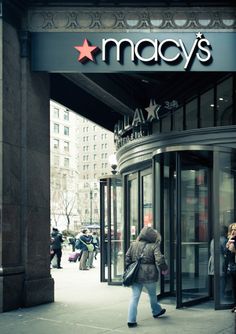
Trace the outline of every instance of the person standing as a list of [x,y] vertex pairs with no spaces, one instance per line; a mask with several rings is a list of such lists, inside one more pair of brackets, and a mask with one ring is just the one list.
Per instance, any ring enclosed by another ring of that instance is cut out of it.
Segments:
[[146,226],[141,231],[136,241],[132,243],[126,254],[125,261],[126,267],[137,260],[140,255],[143,254],[140,267],[136,279],[132,286],[132,295],[129,306],[128,313],[128,321],[127,323],[128,327],[136,327],[137,323],[136,321],[138,304],[143,287],[146,288],[148,293],[153,317],[157,318],[165,313],[167,309],[163,309],[158,302],[156,292],[156,283],[158,280],[159,272],[159,268],[164,276],[167,272],[168,267],[165,260],[164,256],[160,250],[161,237],[158,231]]
[[87,229],[83,229],[85,230],[82,230],[82,233],[78,240],[79,240],[79,249],[81,249],[82,255],[81,254],[79,269],[82,270],[89,270],[89,268],[87,266],[87,262],[89,254],[88,249],[86,245],[90,243],[91,243],[91,238],[88,234],[88,230]]
[[98,234],[97,236],[97,232],[94,231],[92,234],[92,243],[94,246],[94,258],[97,259],[97,255],[99,251],[100,244]]
[[57,257],[57,269],[62,269],[61,265],[62,249],[62,244],[64,241],[62,237],[62,235],[57,228],[53,228],[52,230],[51,237],[51,242],[50,249],[51,247],[50,261],[50,263],[56,254]]
[[[232,223],[234,224],[229,225],[228,232],[228,240],[226,244],[226,258],[228,266],[231,264],[235,264],[236,262],[236,223]],[[231,279],[232,285],[233,301],[234,305],[231,311],[235,313],[236,313],[236,272],[229,272]]]

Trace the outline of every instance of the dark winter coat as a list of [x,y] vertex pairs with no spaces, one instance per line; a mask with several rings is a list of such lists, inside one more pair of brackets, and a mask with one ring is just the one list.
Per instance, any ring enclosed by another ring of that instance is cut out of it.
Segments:
[[142,283],[149,283],[158,281],[159,273],[159,269],[162,271],[167,270],[168,266],[167,265],[163,254],[161,253],[160,248],[161,236],[157,231],[150,227],[144,227],[141,231],[137,241],[133,242],[128,250],[126,254],[125,261],[125,265],[127,266],[133,262],[135,262],[142,252],[143,248],[144,248],[143,256],[141,262],[140,268],[135,282]]
[[83,234],[82,234],[76,242],[76,249],[79,249],[83,251],[88,251],[88,249],[86,245],[87,244],[91,243],[91,236]]
[[62,248],[62,244],[64,241],[62,237],[62,234],[60,232],[56,231],[55,231],[51,233],[51,249],[55,250],[56,249],[60,249]]

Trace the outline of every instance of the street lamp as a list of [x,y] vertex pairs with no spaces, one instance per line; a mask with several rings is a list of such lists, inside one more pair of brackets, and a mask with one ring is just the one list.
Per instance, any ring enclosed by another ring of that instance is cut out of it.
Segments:
[[92,189],[90,187],[90,226],[92,223],[92,207],[93,193]]
[[109,159],[109,163],[110,165],[112,170],[111,171],[113,175],[117,174],[117,169],[116,171],[117,167],[117,161],[116,156],[117,155],[113,154],[109,156],[108,161]]

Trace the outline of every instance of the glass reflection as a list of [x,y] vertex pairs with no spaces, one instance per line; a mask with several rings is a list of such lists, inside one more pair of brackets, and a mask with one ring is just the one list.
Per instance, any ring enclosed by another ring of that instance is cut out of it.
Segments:
[[124,234],[122,216],[123,218],[122,193],[122,187],[121,180],[114,178],[111,182],[111,282],[120,282],[122,277],[124,265],[123,249],[124,247]]
[[128,187],[129,197],[128,195],[129,201],[129,214],[130,232],[130,242],[134,241],[137,237],[139,232],[138,227],[138,179],[136,178],[128,181]]
[[184,302],[192,299],[204,297],[208,294],[208,172],[207,168],[193,167],[192,165],[191,169],[183,170],[181,172],[181,251],[182,283],[182,301]]
[[143,198],[142,209],[143,207],[142,213],[143,211],[143,225],[146,226],[153,226],[152,204],[152,175],[150,174],[142,177]]
[[219,186],[220,190],[219,207],[219,221],[221,233],[220,238],[217,244],[219,245],[220,263],[219,273],[220,275],[220,280],[219,282],[221,294],[220,295],[220,304],[232,304],[233,302],[232,279],[231,275],[227,272],[227,260],[225,252],[227,250],[224,248],[227,238],[227,234],[228,228],[231,224],[235,222],[235,197],[236,175],[236,163],[235,154],[221,153],[220,156],[220,165]]

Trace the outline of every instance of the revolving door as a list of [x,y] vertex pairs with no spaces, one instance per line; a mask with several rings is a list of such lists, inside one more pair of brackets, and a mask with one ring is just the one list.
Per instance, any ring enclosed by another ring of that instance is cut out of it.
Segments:
[[[167,258],[169,267],[169,274],[160,281],[160,296],[176,296],[176,302],[177,308],[195,304],[208,299],[214,299],[215,308],[219,309],[231,307],[233,301],[232,296],[232,286],[231,277],[228,276],[224,266],[224,256],[221,245],[226,241],[226,230],[229,224],[235,220],[236,161],[235,150],[216,147],[194,146],[171,147],[161,150],[157,150],[154,154],[154,177],[155,181],[154,202],[154,214],[157,228],[161,231],[163,238],[163,250]],[[209,272],[209,258],[214,259],[214,272]]]

